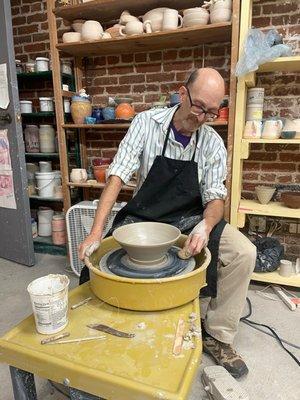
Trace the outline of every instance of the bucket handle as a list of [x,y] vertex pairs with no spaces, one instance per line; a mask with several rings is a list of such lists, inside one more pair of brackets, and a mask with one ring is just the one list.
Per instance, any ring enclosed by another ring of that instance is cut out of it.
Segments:
[[55,175],[50,181],[43,186],[41,187],[34,187],[38,190],[43,190],[44,189],[53,182],[56,178]]

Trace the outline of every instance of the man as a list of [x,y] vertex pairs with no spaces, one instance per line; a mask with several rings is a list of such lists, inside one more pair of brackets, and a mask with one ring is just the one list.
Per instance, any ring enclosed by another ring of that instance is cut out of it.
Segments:
[[[81,259],[90,254],[99,246],[105,222],[123,184],[128,182],[134,172],[138,169],[138,180],[136,193],[132,200],[119,212],[114,221],[113,229],[124,224],[147,220],[169,223],[176,226],[184,233],[189,235],[184,247],[189,256],[197,255],[206,244],[212,253],[212,261],[207,272],[208,289],[205,293],[211,297],[203,324],[203,341],[204,351],[212,356],[217,363],[224,366],[234,377],[240,377],[248,372],[247,366],[231,345],[238,328],[238,324],[244,305],[251,274],[254,268],[256,256],[255,246],[237,230],[223,220],[224,204],[226,189],[223,183],[226,176],[226,150],[222,140],[214,130],[205,124],[206,119],[216,118],[224,95],[224,80],[217,71],[209,68],[204,68],[193,72],[185,85],[179,88],[180,105],[167,109],[154,109],[138,114],[132,123],[127,134],[121,143],[113,162],[109,169],[109,180],[102,194],[91,233],[81,245],[79,250]],[[85,268],[81,277],[81,282],[87,280]]]

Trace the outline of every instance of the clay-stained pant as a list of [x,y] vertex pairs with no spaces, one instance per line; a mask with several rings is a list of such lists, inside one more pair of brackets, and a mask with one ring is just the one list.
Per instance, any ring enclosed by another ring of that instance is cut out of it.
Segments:
[[[240,232],[229,224],[227,224],[224,229],[220,239],[219,252],[219,260],[217,290],[217,298],[201,298],[200,302],[201,306],[201,318],[205,316],[204,325],[207,332],[216,339],[222,342],[231,344],[237,332],[240,318],[244,308],[248,288],[251,276],[255,266],[256,254],[256,247]],[[207,311],[202,314],[207,305]]]

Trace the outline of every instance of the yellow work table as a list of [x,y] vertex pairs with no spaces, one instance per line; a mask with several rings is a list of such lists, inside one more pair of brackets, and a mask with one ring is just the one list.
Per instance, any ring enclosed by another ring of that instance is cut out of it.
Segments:
[[[36,333],[34,318],[30,316],[0,339],[0,361],[10,365],[15,399],[36,400],[33,374],[70,386],[71,398],[81,400],[102,398],[116,400],[135,400],[164,399],[177,400],[186,399],[199,363],[202,349],[202,341],[196,338],[195,349],[182,350],[179,356],[173,356],[173,348],[176,329],[180,318],[184,319],[188,330],[188,321],[190,313],[197,313],[197,326],[200,320],[199,299],[183,306],[170,310],[155,312],[135,312],[116,308],[102,302],[94,296],[87,283],[69,292],[69,306],[85,299],[90,296],[94,298],[90,302],[74,310],[69,309],[69,324],[61,333],[70,332],[69,339],[93,336],[106,336],[103,340],[94,340],[77,343],[53,344],[40,345],[41,340],[48,336]],[[108,325],[122,331],[135,334],[135,338],[122,338],[88,328],[87,325],[96,323]]]

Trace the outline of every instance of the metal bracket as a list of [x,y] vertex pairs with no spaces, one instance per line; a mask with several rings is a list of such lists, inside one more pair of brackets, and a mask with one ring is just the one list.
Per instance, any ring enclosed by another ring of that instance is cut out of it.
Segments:
[[70,399],[73,400],[105,400],[97,396],[92,395],[77,389],[71,388],[70,389]]
[[33,374],[14,367],[10,366],[10,371],[12,384],[13,388],[14,398],[16,400],[37,400],[37,396],[34,378]]

